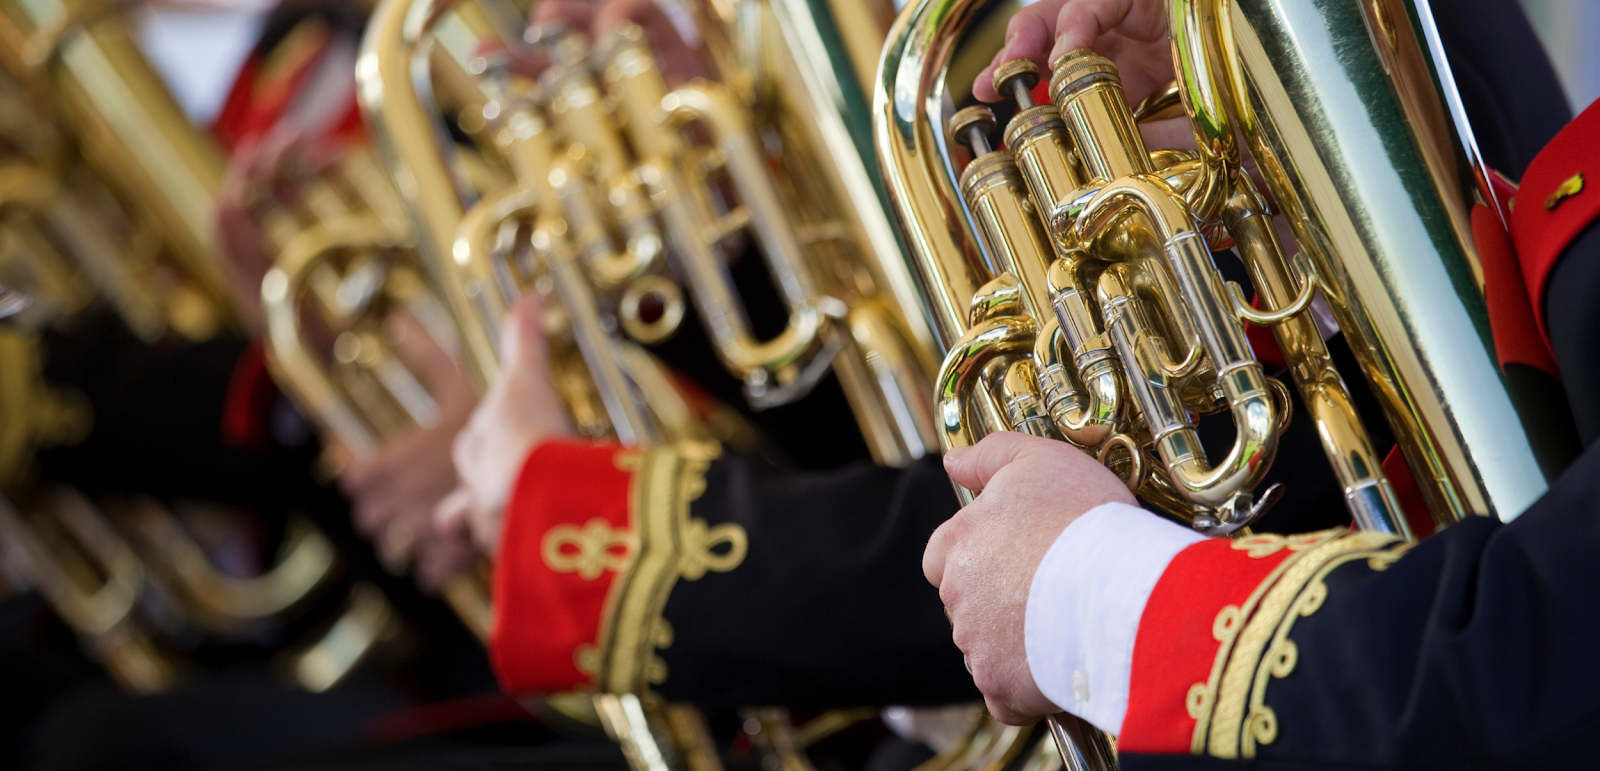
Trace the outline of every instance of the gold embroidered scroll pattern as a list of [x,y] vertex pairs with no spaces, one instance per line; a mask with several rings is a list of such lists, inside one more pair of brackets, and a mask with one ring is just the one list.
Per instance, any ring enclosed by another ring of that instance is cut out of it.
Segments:
[[1224,671],[1244,620],[1250,617],[1266,591],[1288,569],[1305,549],[1338,537],[1348,532],[1341,528],[1286,538],[1275,535],[1253,535],[1233,541],[1232,548],[1244,551],[1251,559],[1261,559],[1286,549],[1296,552],[1274,569],[1239,606],[1229,605],[1220,610],[1213,624],[1213,637],[1220,642],[1208,680],[1192,685],[1186,696],[1187,713],[1196,720],[1190,750],[1195,755],[1205,752],[1214,712],[1217,691],[1224,675]]
[[599,517],[590,519],[581,529],[571,524],[558,525],[548,530],[541,542],[541,554],[546,565],[553,571],[559,573],[577,573],[583,580],[595,580],[607,571],[621,573],[629,567],[637,547],[637,539],[632,532],[622,529],[613,529],[607,521]]
[[1353,560],[1368,559],[1374,569],[1384,569],[1410,545],[1384,534],[1360,532],[1327,531],[1314,539],[1295,539],[1296,553],[1284,561],[1255,591],[1242,608],[1220,612],[1215,630],[1223,640],[1209,681],[1205,685],[1204,698],[1197,698],[1192,688],[1188,704],[1201,706],[1191,750],[1224,758],[1254,758],[1257,746],[1276,740],[1280,728],[1275,712],[1265,704],[1265,690],[1271,679],[1287,677],[1298,663],[1298,647],[1287,637],[1295,619],[1316,613],[1327,597],[1326,576],[1337,567]]
[[703,442],[680,442],[650,449],[639,457],[630,492],[630,520],[637,539],[633,565],[613,586],[607,598],[598,642],[593,657],[599,690],[611,693],[639,693],[665,680],[666,664],[654,651],[672,645],[673,631],[661,614],[670,593],[678,580],[697,580],[709,572],[727,572],[742,563],[749,548],[745,529],[731,522],[711,527],[702,519],[690,516],[690,504],[705,491],[705,472],[721,450],[716,444]]

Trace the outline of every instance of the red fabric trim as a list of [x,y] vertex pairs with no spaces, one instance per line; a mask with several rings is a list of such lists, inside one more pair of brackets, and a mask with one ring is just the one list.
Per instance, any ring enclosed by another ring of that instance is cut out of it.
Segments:
[[221,429],[224,443],[229,446],[244,448],[261,448],[268,444],[270,437],[270,410],[279,393],[267,367],[263,347],[259,342],[252,342],[244,351],[235,364],[224,399]]
[[[1274,368],[1281,369],[1287,367],[1287,361],[1281,349],[1271,328],[1254,324],[1246,323],[1245,328],[1247,338],[1256,357],[1260,362]],[[1252,298],[1251,307],[1259,311],[1263,307],[1260,295],[1256,295]]]
[[1240,605],[1291,552],[1286,549],[1259,559],[1251,558],[1227,539],[1209,539],[1187,547],[1174,558],[1151,593],[1142,616],[1133,650],[1128,707],[1118,742],[1118,751],[1145,753],[1190,753],[1196,720],[1188,716],[1186,701],[1191,686],[1208,681],[1220,644],[1212,632],[1217,614],[1227,605]]
[[557,573],[546,565],[542,555],[543,538],[555,525],[582,527],[592,519],[603,519],[612,529],[629,529],[629,495],[632,473],[618,469],[615,459],[621,445],[555,441],[541,444],[529,454],[509,499],[494,577],[494,616],[489,651],[502,688],[512,694],[570,690],[590,682],[590,676],[577,668],[574,656],[578,647],[596,642],[606,598],[616,575],[608,570],[591,580],[574,573]]
[[[1511,233],[1539,330],[1548,342],[1543,300],[1548,278],[1568,246],[1600,213],[1600,101],[1586,109],[1560,132],[1531,162],[1520,184],[1520,190],[1511,218]],[[1550,211],[1545,203],[1560,185],[1578,173],[1584,174],[1584,186],[1582,191],[1563,200]]]
[[252,54],[244,63],[236,77],[222,108],[213,126],[213,132],[227,153],[232,154],[247,136],[251,117],[253,96],[253,85],[259,74],[261,63],[258,55]]
[[1382,468],[1401,506],[1403,516],[1407,522],[1413,535],[1419,539],[1432,534],[1435,529],[1435,523],[1411,471],[1399,447],[1395,445],[1382,461]]
[[307,80],[320,67],[329,47],[330,35],[325,22],[315,19],[302,23],[270,51],[252,55],[241,70],[217,120],[213,125],[213,132],[230,154],[241,146],[271,130],[291,108]]
[[1492,335],[1499,363],[1502,368],[1513,363],[1529,366],[1559,379],[1559,371],[1539,327],[1510,236],[1495,213],[1484,205],[1475,205],[1471,214],[1474,236],[1484,274],[1486,301]]

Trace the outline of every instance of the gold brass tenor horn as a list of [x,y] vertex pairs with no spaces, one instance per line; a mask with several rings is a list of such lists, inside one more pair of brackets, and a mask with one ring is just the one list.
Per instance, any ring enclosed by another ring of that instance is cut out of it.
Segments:
[[0,63],[29,91],[40,116],[60,116],[52,123],[71,127],[76,149],[117,194],[120,207],[131,213],[138,226],[153,234],[158,254],[141,259],[169,265],[185,290],[184,308],[203,302],[205,311],[186,310],[188,317],[174,317],[171,324],[191,337],[207,337],[217,326],[232,324],[225,270],[218,261],[212,221],[214,194],[222,178],[222,157],[215,145],[198,136],[137,48],[123,12],[115,6],[63,1],[38,3],[7,2],[0,5]]
[[[976,70],[958,71],[953,61],[990,61],[982,36],[963,37],[991,3],[974,0],[922,0],[900,15],[879,69],[874,111],[876,143],[893,200],[947,351],[939,382],[945,445],[966,444],[991,431],[1018,430],[1064,439],[1097,454],[1149,502],[1209,533],[1226,533],[1248,524],[1271,499],[1252,490],[1272,461],[1276,433],[1286,420],[1287,394],[1264,374],[1243,334],[1244,323],[1272,327],[1358,527],[1409,536],[1387,479],[1308,309],[1318,296],[1327,300],[1363,367],[1435,518],[1444,523],[1470,514],[1513,518],[1545,489],[1541,439],[1521,425],[1483,326],[1484,302],[1465,213],[1473,181],[1458,147],[1473,147],[1426,2],[1276,4],[1259,0],[1168,0],[1177,81],[1169,93],[1182,101],[1197,140],[1194,152],[1145,151],[1133,112],[1110,62],[1084,50],[1053,62],[1049,104],[1034,105],[1029,92],[1040,76],[1032,62],[1004,62],[994,84],[1015,106],[1001,151],[992,146],[993,112],[977,105],[956,111]],[[1235,119],[1274,197],[1288,215],[1300,253],[1290,259],[1274,232],[1263,196],[1240,165]],[[1079,720],[1052,725],[1069,767],[1102,768],[1114,764],[1103,743]],[[1214,466],[1193,432],[1194,415],[1230,411],[1238,438]],[[1233,246],[1244,263],[1262,307],[1220,277],[1211,252]],[[972,148],[969,162],[951,149],[959,141]]]
[[[505,211],[535,225],[535,246],[557,276],[562,253],[571,253],[586,296],[562,301],[574,327],[593,305],[602,326],[617,325],[635,341],[648,343],[671,333],[684,283],[725,366],[745,383],[747,396],[757,409],[801,398],[832,365],[879,462],[899,465],[921,456],[934,441],[924,379],[932,364],[917,352],[930,337],[922,316],[907,312],[904,298],[915,294],[902,263],[877,256],[896,245],[871,180],[831,91],[812,82],[848,70],[848,64],[806,61],[786,39],[815,33],[793,19],[799,4],[749,2],[732,9],[701,8],[699,21],[713,61],[728,66],[723,78],[735,88],[698,82],[669,93],[657,72],[653,56],[636,29],[620,29],[592,52],[574,35],[537,38],[554,62],[540,91],[492,66],[481,72],[472,129],[487,152],[501,154],[517,176],[526,205]],[[450,183],[452,162],[438,114],[422,97],[411,63],[431,56],[436,72],[451,65],[432,39],[432,22],[476,13],[468,4],[412,2],[381,5],[364,41],[362,102],[385,159],[407,196],[420,250],[462,322],[466,351],[481,379],[494,370],[493,331],[510,290],[484,282],[504,267],[471,268],[472,241],[455,241],[468,203]],[[760,249],[790,314],[787,328],[771,340],[757,340],[724,270],[722,252],[734,234],[746,234]],[[638,396],[627,396],[627,358],[579,334],[578,342],[616,431],[633,442],[651,435],[617,427],[640,423]],[[739,15],[762,24],[770,61],[764,72],[784,87],[753,81],[736,67],[741,56],[753,61],[758,42],[745,51],[727,43]],[[785,96],[755,106],[768,111],[754,124],[751,99],[771,91]],[[703,147],[683,128],[700,125],[713,139]],[[637,309],[653,303],[665,309],[659,318],[644,318]],[[498,222],[476,221],[479,234],[498,232]],[[785,170],[774,178],[765,167],[771,163]],[[557,289],[577,285],[556,277]]]
[[[219,147],[190,124],[132,40],[122,7],[70,2],[18,3],[0,3],[0,62],[24,86],[38,115],[72,131],[72,149],[81,154],[94,180],[110,192],[82,200],[87,206],[109,196],[132,229],[131,247],[112,246],[114,259],[106,260],[87,233],[59,215],[73,213],[48,199],[30,204],[47,215],[40,220],[75,238],[59,238],[129,320],[132,328],[149,338],[159,335],[161,323],[198,340],[233,322],[213,221],[223,165]],[[285,610],[332,575],[331,544],[318,532],[294,539],[297,548],[275,568],[246,581],[223,580],[221,574],[190,561],[163,574],[179,586],[199,617],[224,624]],[[393,623],[393,611],[374,586],[357,584],[341,617],[318,643],[292,657],[301,684],[317,690],[333,685]],[[148,522],[159,525],[148,541],[183,550],[181,533],[163,509],[145,506],[139,513],[137,535]],[[142,294],[136,285],[145,267],[158,263],[165,283],[188,287],[183,294]],[[114,289],[131,298],[154,297],[166,320],[142,324]],[[42,167],[70,182],[78,164],[63,160]],[[79,222],[114,222],[104,211],[78,211]],[[282,241],[286,223],[269,223],[268,231]],[[106,265],[121,261],[121,274]]]

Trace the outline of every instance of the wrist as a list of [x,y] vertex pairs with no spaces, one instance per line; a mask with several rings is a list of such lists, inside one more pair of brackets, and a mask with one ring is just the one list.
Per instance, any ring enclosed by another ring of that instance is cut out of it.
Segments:
[[1117,501],[1098,505],[1066,527],[1054,541],[1034,573],[1025,610],[1024,641],[1029,669],[1041,693],[1052,703],[1115,735],[1126,715],[1133,646],[1142,612],[1152,590],[1174,555],[1204,537],[1134,506]]

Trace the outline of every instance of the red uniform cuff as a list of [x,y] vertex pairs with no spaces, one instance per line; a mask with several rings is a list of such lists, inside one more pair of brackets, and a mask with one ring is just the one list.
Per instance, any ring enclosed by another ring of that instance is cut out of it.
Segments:
[[1257,747],[1274,742],[1278,734],[1277,716],[1267,702],[1271,681],[1290,675],[1298,663],[1297,648],[1290,635],[1296,620],[1321,609],[1330,588],[1323,582],[1335,567],[1363,559],[1371,570],[1386,570],[1411,544],[1385,534],[1338,529],[1297,536],[1258,535],[1236,540],[1213,539],[1190,546],[1173,559],[1148,598],[1134,644],[1127,709],[1118,746],[1123,752],[1208,754],[1224,758],[1253,758]]
[[557,441],[541,444],[528,455],[508,502],[501,545],[494,574],[494,617],[489,652],[503,689],[511,693],[564,691],[592,682],[594,666],[580,666],[579,657],[595,645],[607,597],[619,571],[625,569],[636,547],[629,526],[629,495],[633,473],[619,466],[616,458],[625,451],[620,445]]
[[1237,622],[1238,610],[1262,582],[1291,554],[1282,547],[1265,554],[1236,547],[1255,539],[1212,539],[1191,545],[1176,556],[1153,589],[1141,619],[1132,659],[1128,708],[1119,740],[1120,751],[1150,753],[1183,753],[1191,751],[1197,718],[1189,708],[1191,688],[1208,681],[1224,634]]

